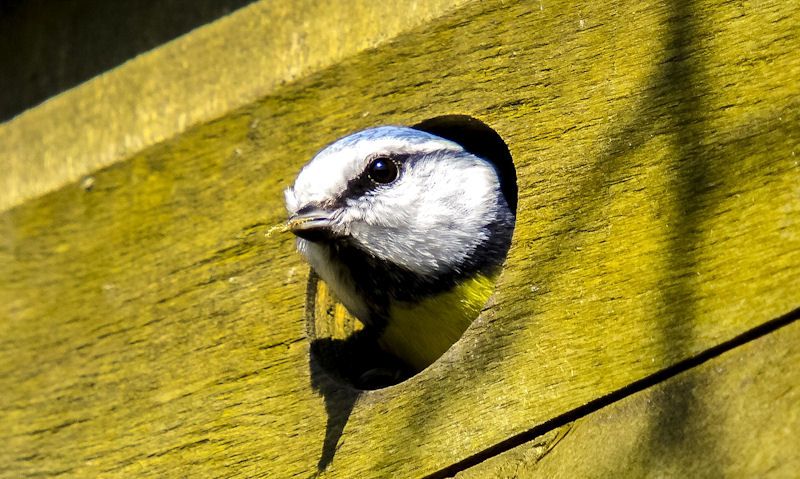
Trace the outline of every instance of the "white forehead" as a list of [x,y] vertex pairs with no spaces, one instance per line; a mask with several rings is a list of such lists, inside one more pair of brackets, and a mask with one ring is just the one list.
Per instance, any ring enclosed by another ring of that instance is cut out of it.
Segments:
[[290,213],[309,203],[321,203],[334,198],[346,189],[348,181],[358,176],[364,169],[371,158],[381,154],[423,154],[438,151],[464,151],[460,145],[428,133],[406,127],[384,126],[365,130],[340,139],[323,149],[307,164],[302,169],[295,181],[294,185],[286,191],[286,203]]

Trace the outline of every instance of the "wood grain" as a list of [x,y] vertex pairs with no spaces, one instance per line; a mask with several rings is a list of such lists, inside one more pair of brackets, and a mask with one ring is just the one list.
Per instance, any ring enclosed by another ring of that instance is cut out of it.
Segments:
[[800,373],[796,366],[800,361],[800,354],[796,346],[800,341],[800,323],[796,322],[724,354],[653,387],[635,394],[562,428],[455,475],[457,479],[509,478],[642,477],[727,477],[794,478],[800,468],[800,453],[795,443],[800,424]]
[[[800,147],[798,13],[788,2],[651,2],[586,5],[582,2],[516,3],[477,2],[274,91],[266,97],[94,173],[92,189],[74,183],[5,212],[0,223],[0,378],[1,472],[6,477],[61,474],[74,476],[419,477],[434,473],[518,434],[697,354],[800,306],[800,168],[795,153]],[[421,374],[395,387],[362,394],[337,385],[309,363],[309,345],[304,335],[307,271],[288,237],[264,237],[267,228],[283,219],[281,191],[318,148],[347,132],[379,123],[408,124],[452,112],[470,114],[493,126],[508,142],[517,165],[521,196],[514,242],[493,303],[446,355]]]

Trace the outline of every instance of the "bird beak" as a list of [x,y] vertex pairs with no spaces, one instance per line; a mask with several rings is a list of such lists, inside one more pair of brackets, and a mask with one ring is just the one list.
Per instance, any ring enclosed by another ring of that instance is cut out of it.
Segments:
[[320,208],[307,206],[302,208],[295,214],[290,217],[287,223],[287,229],[297,236],[310,241],[315,242],[333,239],[335,236],[333,232],[333,220],[331,217],[331,213]]

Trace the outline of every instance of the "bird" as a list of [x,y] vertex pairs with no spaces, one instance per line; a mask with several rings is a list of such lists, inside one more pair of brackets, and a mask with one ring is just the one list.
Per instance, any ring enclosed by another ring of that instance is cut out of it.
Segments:
[[368,128],[338,139],[318,152],[301,170],[284,195],[288,218],[286,228],[296,236],[296,248],[347,310],[375,333],[379,346],[416,373],[430,365],[457,341],[487,303],[510,246],[515,222],[515,202],[504,186],[501,167],[458,142],[418,128],[390,125]]

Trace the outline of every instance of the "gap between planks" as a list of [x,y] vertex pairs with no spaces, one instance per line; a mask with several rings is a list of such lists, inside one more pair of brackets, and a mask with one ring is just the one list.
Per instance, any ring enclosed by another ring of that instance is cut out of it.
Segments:
[[[723,354],[789,325],[800,318],[800,307],[788,313],[764,323],[741,334],[671,366],[632,383],[624,387],[526,430],[462,460],[424,477],[422,479],[445,479],[494,457],[531,441],[544,434],[567,425],[614,403],[658,384],[696,367]],[[555,443],[549,447],[555,447]]]

